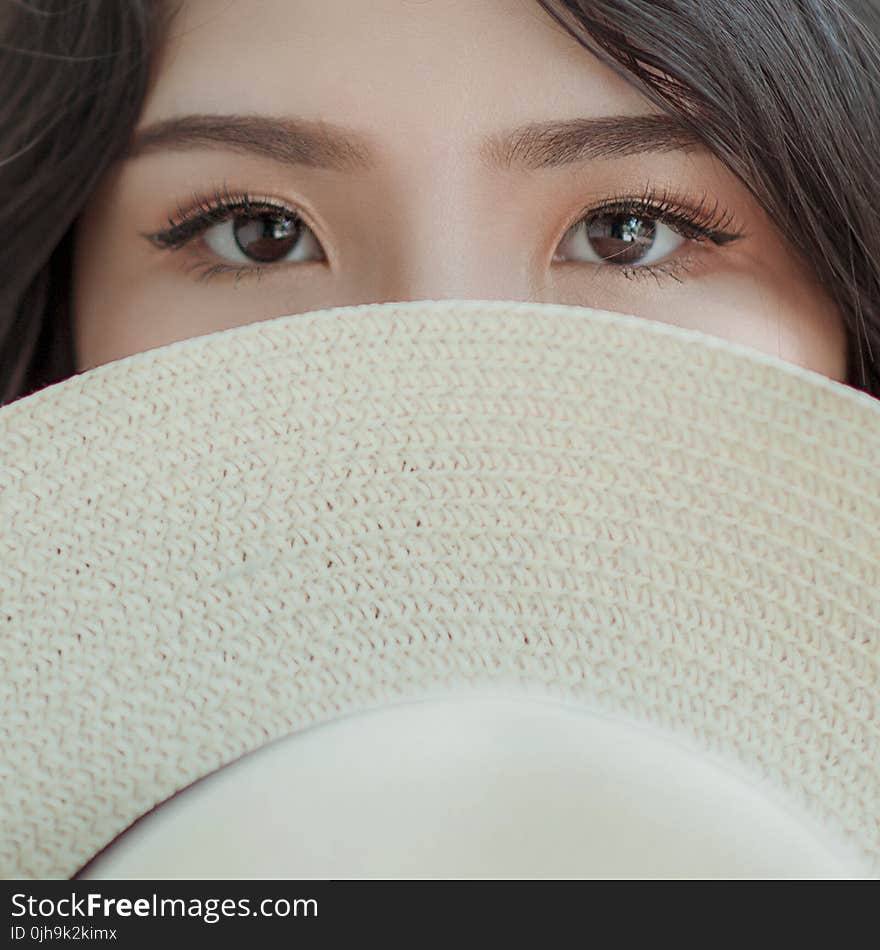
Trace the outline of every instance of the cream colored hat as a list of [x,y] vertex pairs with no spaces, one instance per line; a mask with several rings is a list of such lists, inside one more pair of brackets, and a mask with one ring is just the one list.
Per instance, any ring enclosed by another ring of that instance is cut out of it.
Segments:
[[3,672],[0,869],[6,877],[70,876],[140,816],[188,785],[278,739],[319,734],[310,729],[460,687],[536,690],[599,716],[659,728],[766,789],[849,848],[873,875],[880,864],[880,402],[816,374],[698,332],[582,308],[503,302],[449,301],[361,306],[280,318],[155,349],[85,373],[0,409],[0,623]]

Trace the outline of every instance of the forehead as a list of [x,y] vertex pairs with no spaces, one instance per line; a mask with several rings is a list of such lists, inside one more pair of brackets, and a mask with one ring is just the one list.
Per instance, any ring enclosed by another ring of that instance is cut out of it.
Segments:
[[566,119],[611,115],[640,115],[653,110],[640,94],[587,52],[533,0],[374,0],[355,3],[344,0],[184,0],[157,63],[157,72],[141,119],[146,123],[187,112],[256,112],[332,121],[362,129],[391,149],[410,136],[422,147],[433,137],[446,142],[540,119]]

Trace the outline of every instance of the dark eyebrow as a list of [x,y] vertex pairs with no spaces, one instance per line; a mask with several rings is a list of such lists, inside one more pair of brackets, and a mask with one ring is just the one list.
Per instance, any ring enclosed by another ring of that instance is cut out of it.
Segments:
[[706,147],[695,133],[672,117],[664,114],[650,114],[639,116],[615,116],[529,124],[510,131],[492,136],[484,143],[481,152],[484,160],[493,165],[508,168],[538,169],[556,167],[585,160],[628,156],[644,152],[686,151]]
[[[129,159],[148,152],[166,149],[179,150],[217,146],[244,153],[261,155],[284,164],[298,164],[344,171],[364,170],[373,164],[373,155],[367,139],[359,134],[324,121],[272,117],[263,115],[189,114],[158,121],[136,131],[123,158]],[[496,167],[534,169],[549,168],[592,159],[627,156],[639,153],[694,149],[703,146],[697,136],[670,116],[658,115],[604,117],[528,124],[490,137],[480,146],[482,160]]]
[[159,121],[136,131],[124,156],[129,159],[148,152],[163,149],[184,149],[218,146],[245,153],[262,155],[282,163],[342,170],[364,169],[370,165],[369,148],[361,137],[323,121],[272,117],[259,115],[190,114]]

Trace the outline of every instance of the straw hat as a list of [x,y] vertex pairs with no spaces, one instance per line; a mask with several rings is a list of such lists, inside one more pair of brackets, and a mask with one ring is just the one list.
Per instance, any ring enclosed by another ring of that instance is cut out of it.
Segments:
[[585,744],[598,718],[661,730],[766,789],[853,852],[872,875],[880,865],[880,402],[811,372],[695,331],[584,308],[506,302],[447,301],[369,305],[280,318],[166,346],[92,370],[0,409],[0,629],[2,636],[0,871],[7,877],[71,876],[136,819],[190,784],[284,737],[325,736],[316,747],[341,749],[331,729],[457,689],[535,690],[578,712]]

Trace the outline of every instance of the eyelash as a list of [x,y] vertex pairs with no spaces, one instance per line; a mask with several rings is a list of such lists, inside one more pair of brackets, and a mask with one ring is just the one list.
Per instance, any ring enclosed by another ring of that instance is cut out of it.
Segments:
[[[747,234],[737,226],[734,214],[704,193],[695,205],[688,205],[667,188],[659,189],[649,184],[639,197],[622,194],[583,209],[576,215],[563,233],[578,225],[611,215],[627,215],[644,218],[665,224],[679,235],[697,244],[709,243],[722,247],[744,238]],[[681,283],[682,275],[691,269],[694,262],[691,254],[679,258],[651,265],[596,265],[602,267],[613,267],[615,272],[628,279],[655,278],[659,284],[665,276]],[[576,262],[567,262],[576,266],[584,266]]]
[[[611,215],[631,215],[663,223],[681,236],[698,244],[709,242],[722,247],[746,236],[737,226],[733,214],[704,194],[695,207],[685,204],[667,189],[659,190],[649,185],[640,196],[618,195],[584,209],[569,223],[563,234],[578,225]],[[177,215],[167,218],[168,228],[142,235],[162,250],[178,251],[213,225],[225,222],[237,214],[252,215],[275,212],[309,225],[296,210],[274,201],[254,198],[246,192],[233,193],[225,184],[208,195],[193,193],[193,205],[185,210],[178,202]],[[679,281],[693,264],[690,254],[670,261],[649,265],[596,265],[603,267],[612,266],[615,272],[628,279],[655,278],[659,283],[666,277]],[[242,277],[258,277],[276,264],[239,266],[196,260],[191,269],[203,281],[223,273],[231,274],[237,283]],[[565,262],[582,267],[581,262]]]
[[[209,197],[193,192],[193,205],[187,210],[177,203],[177,215],[167,218],[168,229],[142,235],[157,247],[164,250],[178,251],[195,239],[214,224],[224,223],[239,212],[248,215],[269,212],[275,212],[307,224],[297,211],[277,202],[263,199],[255,199],[247,192],[233,193],[225,184],[219,188],[214,188]],[[239,266],[196,260],[190,270],[197,273],[199,280],[205,280],[222,273],[231,273],[236,282],[243,277],[259,277],[268,265],[251,265]]]

